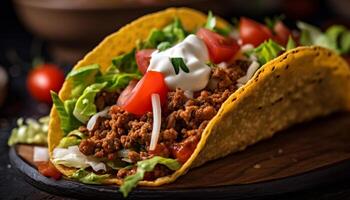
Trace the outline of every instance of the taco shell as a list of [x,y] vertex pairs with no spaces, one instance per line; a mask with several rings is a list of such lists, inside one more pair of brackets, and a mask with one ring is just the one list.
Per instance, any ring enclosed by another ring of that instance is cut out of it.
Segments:
[[[196,149],[192,155],[182,167],[171,175],[152,181],[141,181],[138,185],[149,186],[158,186],[175,181],[178,177],[185,174],[190,168],[199,166],[208,161],[223,157],[231,153],[243,150],[248,146],[272,136],[279,131],[298,123],[329,114],[337,111],[350,110],[350,70],[345,60],[330,50],[312,45],[311,47],[299,47],[289,51],[262,66],[248,82],[232,94],[223,104],[217,114],[209,123],[203,132]],[[181,20],[185,29],[191,31],[195,30],[206,22],[206,15],[195,10],[184,8],[172,8],[145,16],[140,18],[104,39],[98,46],[84,57],[74,68],[78,68],[84,66],[97,63],[101,66],[101,72],[110,66],[112,58],[119,55],[132,50],[139,39],[144,40],[153,28],[162,28],[171,22],[175,16]],[[52,156],[53,149],[57,146],[63,136],[63,132],[60,127],[60,121],[54,105],[51,109],[48,140],[50,156]],[[62,100],[68,99],[72,86],[71,81],[66,81],[59,94]],[[56,165],[58,170],[68,177],[77,170],[60,165]],[[114,178],[106,179],[105,184],[122,184],[121,180]],[[217,17],[217,26],[223,27],[229,24]]]

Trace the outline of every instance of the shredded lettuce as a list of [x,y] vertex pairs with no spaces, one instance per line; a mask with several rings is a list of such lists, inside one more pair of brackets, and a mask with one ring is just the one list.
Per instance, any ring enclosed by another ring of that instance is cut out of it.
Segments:
[[66,134],[75,129],[79,127],[81,124],[73,115],[73,110],[76,103],[76,100],[72,99],[71,100],[67,100],[64,102],[62,102],[58,95],[55,92],[51,91],[51,95],[53,102],[54,106],[55,105],[58,115],[60,119],[60,124],[61,128],[64,132]]
[[73,145],[75,146],[70,146],[67,148],[62,148],[58,147],[53,150],[52,160],[55,164],[59,164],[64,165],[68,167],[82,168],[84,169],[90,167],[96,172],[101,170],[106,171],[106,165],[99,159],[91,156],[87,156],[82,153],[79,149],[78,145]]
[[99,68],[99,64],[91,64],[93,65],[88,65],[77,69],[73,69],[67,76],[66,79],[68,80],[72,80],[73,86],[72,85],[71,98],[75,98],[79,97],[87,86],[92,83],[95,82],[95,77],[100,74]]
[[143,180],[145,172],[149,172],[152,171],[157,164],[161,164],[166,166],[170,169],[175,171],[181,167],[181,165],[177,160],[168,158],[164,158],[159,156],[155,156],[155,157],[145,160],[137,162],[137,170],[135,174],[128,176],[125,178],[123,183],[120,187],[119,191],[122,192],[124,197],[128,197],[127,196],[132,189],[132,188],[136,187],[139,181]]
[[118,56],[112,59],[112,64],[118,71],[119,72],[130,73],[134,73],[138,72],[138,69],[135,58],[135,49],[133,49],[133,50],[129,52]]
[[214,30],[214,29],[216,25],[216,19],[213,15],[211,11],[209,11],[208,14],[207,21],[204,27],[210,30]]
[[118,159],[114,160],[108,160],[106,163],[107,165],[113,169],[119,170],[120,169],[124,168],[131,165],[129,164],[131,163],[128,163]]
[[19,118],[17,121],[17,127],[13,129],[12,130],[11,135],[8,141],[8,145],[11,146],[15,144],[21,143],[26,144],[35,144],[46,145],[47,143],[47,134],[48,130],[49,116],[45,116],[37,120],[30,118],[29,118],[25,120],[23,118]]
[[208,21],[204,24],[204,28],[205,28],[218,33],[221,35],[226,36],[231,32],[231,27],[221,28],[216,27],[216,19],[212,12],[210,10],[208,13],[207,20]]
[[296,48],[296,44],[292,37],[290,35],[286,46],[286,50],[290,50]]
[[317,27],[311,25],[304,22],[298,22],[297,25],[298,27],[301,31],[300,43],[303,45],[317,45],[325,47],[333,50],[341,54],[345,54],[350,52],[350,31],[343,26],[338,25],[334,25],[328,28],[324,33]]
[[95,100],[96,94],[102,90],[107,84],[107,82],[103,82],[105,83],[95,83],[89,86],[85,89],[83,93],[78,99],[75,105],[73,112],[73,114],[80,122],[85,123],[89,120],[90,117],[96,113],[97,109],[96,110]]
[[107,82],[107,84],[105,88],[104,89],[108,91],[114,91],[117,89],[126,87],[131,80],[136,79],[140,79],[141,77],[141,75],[137,73],[121,73],[117,74],[107,74],[102,76],[96,77],[96,82],[99,83]]
[[72,146],[79,145],[82,139],[86,138],[86,135],[77,130],[73,130],[65,137],[61,139],[59,144],[58,147],[63,148],[69,148],[67,147]]
[[249,52],[247,52],[248,55],[252,55],[252,54],[256,56],[260,65],[261,66],[268,62],[269,61],[277,57],[281,51],[284,51],[285,49],[277,43],[270,39],[267,41],[266,41],[258,46],[258,47]]
[[326,37],[330,40],[330,44],[332,45],[332,49],[334,49],[340,53],[345,53],[343,54],[350,52],[350,31],[348,31],[346,27],[339,25],[333,25],[327,29],[325,33]]
[[67,74],[66,79],[74,78],[78,77],[81,78],[85,78],[87,76],[92,74],[95,75],[99,72],[99,65],[97,64],[91,64],[93,65],[89,65],[75,69],[68,73],[68,76]]
[[100,184],[105,180],[110,177],[110,174],[106,174],[100,175],[96,174],[93,172],[86,171],[85,169],[80,169],[78,170],[69,177],[77,180],[83,183],[88,184]]
[[162,29],[153,29],[146,40],[141,42],[139,41],[137,45],[138,50],[139,49],[143,49],[156,48],[161,51],[165,51],[164,50],[185,39],[185,38],[188,34],[184,28],[183,27],[181,21],[177,18],[175,18],[173,22]]

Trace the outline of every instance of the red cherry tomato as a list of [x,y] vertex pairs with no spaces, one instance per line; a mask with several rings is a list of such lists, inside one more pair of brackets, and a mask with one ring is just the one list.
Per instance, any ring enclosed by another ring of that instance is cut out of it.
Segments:
[[255,47],[272,37],[272,32],[265,26],[253,20],[243,17],[240,19],[239,28],[239,33],[243,44],[251,44],[255,46]]
[[51,177],[55,179],[55,180],[59,180],[60,179],[62,175],[55,167],[51,162],[43,162],[45,163],[40,163],[38,166],[38,171],[43,175],[47,177]]
[[131,94],[128,94],[127,97],[120,95],[119,99],[120,98],[124,98],[128,99],[122,103],[121,107],[127,111],[136,115],[142,115],[147,112],[152,110],[151,97],[152,94],[159,94],[161,103],[163,106],[166,101],[168,89],[164,80],[164,77],[162,73],[153,71],[147,71],[145,75],[142,78],[136,85],[131,92]]
[[285,25],[282,21],[277,21],[274,27],[274,31],[275,35],[273,36],[273,40],[274,40],[280,44],[281,45],[285,46],[287,44],[290,34],[291,36],[291,31]]
[[197,36],[200,38],[204,41],[208,49],[210,58],[213,63],[218,63],[226,61],[229,61],[239,50],[239,46],[236,40],[232,38],[228,37],[225,37],[219,34],[204,28],[198,29]]
[[150,63],[151,55],[155,50],[153,49],[142,49],[144,50],[137,51],[135,57],[136,55],[136,62],[138,66],[139,71],[143,74],[145,74]]
[[50,94],[50,90],[57,92],[59,91],[65,79],[64,74],[64,73],[58,66],[51,64],[45,64],[38,66],[31,71],[30,72],[27,78],[27,88],[29,92],[36,100],[49,103],[52,102],[51,96]]
[[185,163],[189,158],[192,154],[197,146],[199,139],[197,136],[193,136],[186,138],[183,142],[179,143],[175,143],[172,147],[172,155],[181,163]]

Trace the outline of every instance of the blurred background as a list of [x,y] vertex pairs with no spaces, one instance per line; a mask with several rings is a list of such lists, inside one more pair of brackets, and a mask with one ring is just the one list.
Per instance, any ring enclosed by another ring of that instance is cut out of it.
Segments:
[[186,6],[198,9],[206,12],[210,9],[217,15],[221,16],[230,21],[242,15],[256,19],[262,22],[266,16],[284,15],[286,23],[293,28],[296,20],[302,20],[316,25],[325,28],[332,24],[337,23],[343,24],[349,27],[350,23],[350,0],[344,0],[227,0],[103,0],[7,0],[1,0],[0,7],[0,111],[0,129],[10,127],[18,116],[31,117],[36,117],[48,114],[51,104],[36,91],[30,96],[28,91],[32,87],[31,83],[26,81],[31,71],[41,64],[49,63],[56,71],[43,70],[42,73],[50,75],[56,88],[64,80],[60,74],[65,73],[80,59],[106,36],[132,20],[147,13],[163,9],[172,6]]

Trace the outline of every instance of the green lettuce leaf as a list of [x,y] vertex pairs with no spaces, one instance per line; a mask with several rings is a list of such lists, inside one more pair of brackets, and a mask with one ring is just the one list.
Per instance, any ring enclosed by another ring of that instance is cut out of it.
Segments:
[[[136,73],[138,72],[138,68],[136,63],[135,54],[135,49],[132,50],[132,51],[118,56],[112,59],[112,64],[115,70],[116,69],[117,69],[119,73]],[[112,71],[110,68],[109,71]],[[109,74],[111,74],[110,72]]]
[[292,37],[290,35],[286,46],[286,50],[290,50],[296,48],[296,44]]
[[301,30],[301,34],[300,43],[303,45],[318,45],[327,48],[331,49],[341,54],[345,54],[350,52],[350,31],[343,26],[339,25],[334,25],[328,28],[324,34],[319,28],[303,22],[298,22],[297,25],[300,30]]
[[231,31],[231,27],[221,28],[216,27],[216,19],[212,12],[210,11],[209,10],[207,18],[207,22],[204,24],[204,28],[205,28],[220,34],[220,35],[227,36]]
[[136,79],[140,79],[141,77],[141,75],[137,73],[132,74],[130,73],[120,73],[118,74],[108,74],[97,77],[96,78],[96,82],[99,83],[107,82],[107,86],[106,84],[105,90],[110,91],[115,91],[116,89],[123,88],[127,86],[131,80]]
[[170,169],[175,171],[181,167],[181,165],[177,160],[168,158],[164,158],[159,156],[155,156],[155,157],[145,160],[137,162],[137,170],[135,174],[128,176],[125,178],[123,183],[120,187],[119,191],[122,192],[124,197],[128,197],[127,196],[132,189],[132,188],[136,187],[139,181],[143,180],[145,172],[149,172],[152,171],[157,164],[161,164],[166,166]]
[[350,33],[345,26],[339,25],[333,25],[326,30],[325,34],[329,40],[332,48],[340,53],[345,53],[343,54],[350,52]]
[[86,171],[85,169],[80,169],[78,170],[70,176],[70,178],[75,179],[83,183],[88,184],[98,184],[96,185],[103,183],[103,181],[110,177],[110,174],[106,174],[100,175],[96,174],[93,172]]
[[61,139],[59,144],[58,147],[63,148],[69,148],[67,147],[72,146],[79,145],[81,141],[81,140],[87,137],[86,135],[77,130],[73,130],[65,137]]
[[211,11],[208,12],[207,20],[206,25],[205,23],[204,27],[210,30],[214,30],[214,29],[216,25],[216,19],[213,15]]
[[61,128],[64,132],[66,134],[75,129],[79,127],[81,124],[73,115],[73,110],[75,106],[76,102],[76,100],[75,99],[67,100],[64,102],[62,102],[58,95],[55,92],[51,91],[51,96],[54,104],[57,110],[58,115],[60,119],[60,124]]
[[73,69],[67,76],[66,79],[68,80],[72,80],[73,84],[71,95],[72,98],[76,98],[80,96],[86,87],[90,84],[95,82],[95,77],[100,74],[99,67],[101,67],[97,64],[93,64],[87,66],[81,67],[77,69]]
[[73,114],[80,122],[85,123],[89,120],[90,117],[96,113],[97,109],[96,110],[95,100],[96,94],[102,90],[107,84],[107,82],[103,82],[105,83],[95,83],[89,86],[85,89],[83,93],[78,99],[75,105],[73,112]]
[[181,21],[177,18],[175,18],[173,22],[162,29],[153,29],[146,40],[142,42],[138,42],[138,49],[156,48],[162,51],[167,50],[165,49],[169,48],[177,43],[181,42],[188,34],[183,27]]
[[49,116],[45,116],[37,120],[29,118],[25,120],[23,118],[19,118],[17,121],[17,127],[13,129],[12,128],[10,139],[9,137],[8,144],[10,146],[20,143],[25,144],[35,144],[46,145],[47,143],[47,136],[48,130]]
[[262,66],[263,65],[269,61],[277,57],[281,51],[284,51],[285,49],[277,43],[270,39],[267,41],[266,41],[258,46],[258,47],[254,49],[250,52],[247,54],[253,54],[257,56],[259,64]]
[[69,148],[67,147],[72,146],[79,145],[81,141],[81,139],[73,136],[65,136],[67,137],[63,137],[60,141],[58,147],[63,148]]

